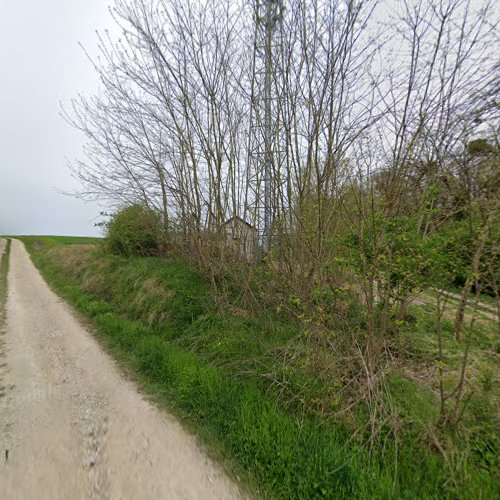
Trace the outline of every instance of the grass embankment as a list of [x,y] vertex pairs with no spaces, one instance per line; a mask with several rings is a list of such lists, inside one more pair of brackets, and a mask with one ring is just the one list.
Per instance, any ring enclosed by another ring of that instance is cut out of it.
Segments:
[[5,303],[7,295],[7,276],[9,263],[10,247],[11,242],[10,239],[6,241],[5,246],[3,249],[3,255],[0,247],[0,331],[2,330],[5,320]]
[[5,353],[4,348],[4,342],[2,338],[4,332],[6,313],[5,306],[7,295],[7,279],[9,259],[10,244],[10,240],[3,240],[3,244],[0,238],[0,399],[5,396],[5,388],[3,384],[2,376],[5,368],[5,364],[2,359]]
[[[92,322],[100,339],[136,376],[146,391],[171,410],[198,433],[235,474],[242,476],[263,497],[295,498],[494,498],[497,494],[495,479],[495,449],[491,450],[492,437],[487,432],[482,439],[487,441],[466,455],[455,453],[460,466],[447,463],[437,451],[431,450],[425,431],[437,415],[437,401],[434,394],[401,372],[395,371],[389,378],[393,399],[412,424],[399,437],[398,448],[388,435],[370,452],[365,445],[368,428],[355,432],[352,426],[320,412],[303,412],[300,405],[277,397],[280,391],[303,387],[308,374],[290,366],[281,366],[273,355],[301,332],[300,325],[269,314],[261,317],[238,311],[220,313],[213,299],[211,288],[202,275],[184,261],[155,258],[125,258],[103,254],[90,245],[60,245],[58,239],[22,238],[41,272],[53,287]],[[311,383],[303,397],[322,398],[322,386]],[[421,341],[416,352],[422,357],[430,355],[425,341]],[[423,309],[421,313],[422,331],[431,323]],[[408,348],[413,348],[412,339],[408,338]],[[483,452],[494,456],[482,457]]]

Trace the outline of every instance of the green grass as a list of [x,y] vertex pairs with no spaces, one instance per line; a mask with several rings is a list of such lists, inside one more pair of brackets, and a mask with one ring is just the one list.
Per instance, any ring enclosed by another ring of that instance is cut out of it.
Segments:
[[4,308],[7,295],[7,276],[9,264],[10,247],[11,241],[7,240],[5,248],[3,254],[4,255],[0,254],[0,332],[3,327],[4,322],[5,318]]
[[[105,255],[87,246],[66,246],[74,239],[23,237],[34,261],[50,284],[80,312],[90,319],[100,340],[137,378],[144,389],[199,434],[217,456],[259,496],[281,498],[496,498],[499,489],[496,480],[494,429],[491,425],[468,442],[468,454],[451,454],[454,462],[447,465],[441,455],[430,447],[426,430],[436,415],[436,396],[424,386],[396,371],[388,377],[389,398],[408,427],[399,434],[397,445],[389,430],[381,435],[372,452],[365,445],[370,435],[368,426],[355,435],[352,425],[290,403],[283,395],[283,388],[270,383],[269,374],[278,369],[275,356],[301,332],[301,325],[270,315],[262,316],[218,310],[209,284],[199,272],[182,259],[132,258]],[[292,394],[306,381],[308,390],[304,397],[322,398],[325,387],[298,367],[280,366],[279,379],[284,381],[287,391]],[[417,327],[422,357],[433,355],[432,347],[426,346],[429,315],[422,311]],[[409,337],[409,346],[416,351],[415,338]],[[491,408],[485,408],[483,418],[489,420]],[[487,461],[482,458],[481,449],[489,453]]]
[[[475,307],[476,309],[475,314],[480,318],[488,318],[482,313],[497,314],[495,298],[485,294],[481,294],[479,302],[476,307],[476,299],[475,294],[471,293],[469,295],[469,300],[467,306],[465,310],[466,314],[473,314]],[[454,307],[458,306],[459,302],[459,298],[449,295],[446,298],[449,307]],[[435,299],[437,294],[435,292],[431,291],[426,293],[430,298]]]
[[[493,296],[486,293],[482,293],[480,296],[480,301],[490,305],[494,308],[496,307],[496,298]],[[449,291],[456,294],[461,295],[462,291],[460,288],[454,287],[449,289]],[[474,302],[476,298],[476,294],[472,291],[469,295],[469,301]]]
[[45,246],[61,245],[84,244],[97,244],[103,242],[103,238],[95,237],[64,236],[52,236],[49,235],[45,236],[16,236],[16,238],[20,239],[27,243],[27,244],[36,242]]

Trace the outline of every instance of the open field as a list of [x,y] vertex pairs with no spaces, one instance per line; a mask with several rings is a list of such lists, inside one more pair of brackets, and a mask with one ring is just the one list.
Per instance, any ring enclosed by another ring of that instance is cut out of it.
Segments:
[[[52,287],[91,322],[99,339],[158,403],[174,412],[203,439],[234,474],[240,476],[258,496],[282,498],[495,498],[498,492],[497,463],[498,435],[498,324],[486,318],[477,322],[472,342],[468,383],[472,390],[462,425],[452,433],[435,426],[439,411],[436,364],[437,348],[432,305],[415,305],[410,308],[414,321],[403,325],[388,350],[391,357],[384,366],[385,391],[381,393],[379,425],[375,436],[365,404],[349,402],[350,390],[344,386],[350,367],[337,363],[308,324],[265,309],[262,313],[244,309],[235,297],[233,306],[221,311],[206,278],[183,258],[125,257],[107,255],[91,245],[66,245],[67,240],[23,238],[36,264]],[[459,347],[454,343],[452,321],[445,317],[442,327],[445,344],[445,384],[451,388],[460,364]],[[355,329],[354,318],[338,319],[338,329]],[[342,411],[351,404],[352,411]]]
[[103,242],[103,238],[93,237],[67,236],[61,236],[41,235],[39,236],[14,236],[19,239],[27,243],[32,242],[37,242],[46,246],[55,245],[90,244],[98,244]]

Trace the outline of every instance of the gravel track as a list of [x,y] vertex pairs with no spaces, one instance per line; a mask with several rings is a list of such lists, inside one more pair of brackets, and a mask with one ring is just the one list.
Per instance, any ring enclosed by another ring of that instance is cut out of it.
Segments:
[[115,364],[86,329],[80,324],[67,305],[51,291],[34,266],[21,242],[13,239],[11,246],[6,312],[7,320],[1,339],[3,345],[0,349],[0,499],[219,499],[242,498],[239,489],[203,451],[195,440],[174,418],[158,409],[141,396],[134,384],[124,378]]

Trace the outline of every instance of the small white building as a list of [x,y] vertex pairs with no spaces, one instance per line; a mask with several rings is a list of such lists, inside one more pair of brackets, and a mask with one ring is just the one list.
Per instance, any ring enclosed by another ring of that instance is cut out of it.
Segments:
[[252,261],[257,258],[259,246],[259,237],[257,229],[239,216],[234,216],[225,221],[226,231],[226,236],[228,244],[242,257],[247,260]]

